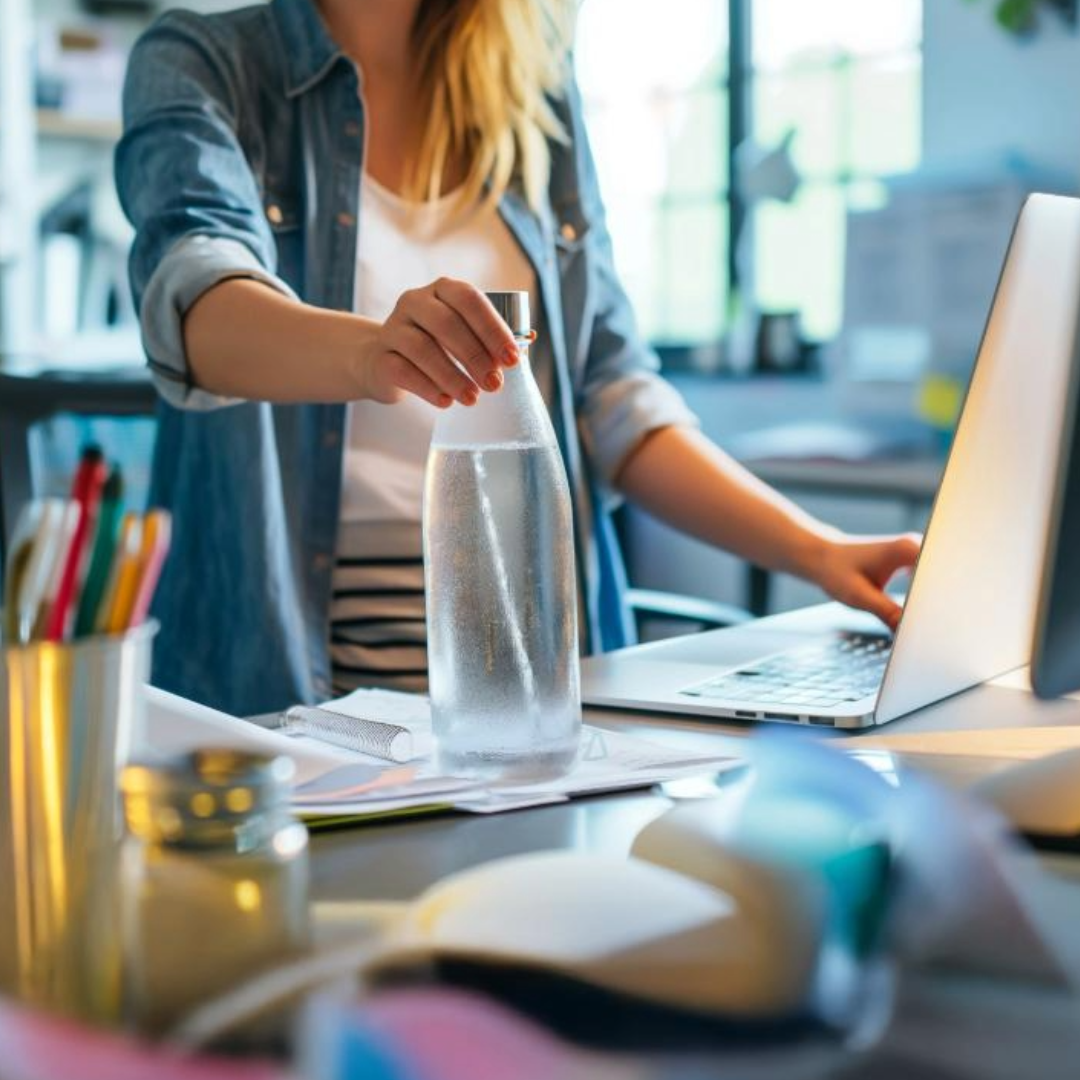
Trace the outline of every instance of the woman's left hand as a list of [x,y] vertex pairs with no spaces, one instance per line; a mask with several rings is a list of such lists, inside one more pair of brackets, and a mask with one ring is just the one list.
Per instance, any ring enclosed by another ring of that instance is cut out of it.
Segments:
[[812,577],[831,597],[850,606],[871,612],[884,622],[894,632],[903,608],[883,590],[889,581],[897,572],[913,567],[920,549],[922,536],[913,533],[884,537],[862,537],[841,535],[825,540]]

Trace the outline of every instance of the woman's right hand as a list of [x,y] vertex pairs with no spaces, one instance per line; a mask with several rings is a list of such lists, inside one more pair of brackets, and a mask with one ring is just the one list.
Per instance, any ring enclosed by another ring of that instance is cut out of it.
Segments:
[[512,333],[480,290],[465,282],[443,277],[431,284],[402,293],[391,315],[382,324],[372,323],[372,334],[360,345],[355,372],[362,397],[388,404],[397,403],[405,393],[411,393],[438,407],[447,408],[454,400],[468,406],[475,405],[482,388],[493,393],[503,385],[502,367],[512,366],[518,362],[518,349]]

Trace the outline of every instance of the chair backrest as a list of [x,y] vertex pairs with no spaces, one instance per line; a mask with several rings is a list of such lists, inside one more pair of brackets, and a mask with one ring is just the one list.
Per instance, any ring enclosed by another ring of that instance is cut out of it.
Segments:
[[31,457],[31,430],[37,425],[62,414],[111,417],[152,416],[156,408],[156,394],[147,371],[139,366],[111,370],[61,371],[36,370],[0,371],[0,591],[4,562],[19,512],[33,494],[33,471]]

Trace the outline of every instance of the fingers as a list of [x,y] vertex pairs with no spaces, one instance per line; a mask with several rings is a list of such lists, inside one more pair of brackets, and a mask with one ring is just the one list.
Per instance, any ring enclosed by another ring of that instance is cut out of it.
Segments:
[[[424,385],[423,398],[431,400],[432,389],[466,405],[475,404],[482,389],[492,392],[499,390],[504,380],[501,368],[517,362],[518,348],[513,335],[481,292],[468,283],[441,277],[432,285],[404,292],[385,326],[385,347],[390,353],[416,368],[432,386]],[[396,375],[396,370],[383,372],[395,385],[410,390]]]
[[408,364],[415,367],[443,393],[468,406],[474,405],[479,398],[479,389],[470,377],[450,357],[435,339],[417,325],[396,326],[390,335],[388,343],[393,352]]
[[843,601],[851,606],[868,611],[881,620],[890,630],[895,631],[902,613],[902,607],[878,587],[865,578],[857,577],[850,582],[846,597],[842,597]]
[[405,321],[411,322],[429,334],[444,350],[464,367],[478,385],[483,385],[487,376],[501,366],[511,366],[518,361],[518,348],[512,333],[483,294],[469,283],[447,278],[441,278],[430,286],[409,291],[402,295],[394,314]]
[[[512,333],[482,292],[468,283],[449,278],[440,278],[433,285],[435,297],[454,310],[468,326],[495,364],[509,366],[516,364],[518,359],[518,348]],[[464,357],[457,357],[464,362]]]
[[895,557],[897,567],[912,566],[916,561],[920,552],[922,543],[922,535],[917,533],[908,533],[896,538],[890,546]]
[[[453,398],[432,381],[428,376],[413,364],[398,355],[387,356],[387,373],[390,386],[398,390],[407,392],[419,397],[440,409],[445,409],[452,404]],[[400,399],[400,394],[392,390],[380,399],[386,404],[393,404]]]
[[915,565],[921,548],[921,537],[917,534],[905,534],[875,546],[873,550],[876,557],[873,564],[872,579],[883,586],[898,572],[909,569]]
[[498,388],[501,383],[492,383],[492,377],[499,374],[499,361],[493,358],[480,338],[457,310],[432,294],[418,304],[415,314],[411,313],[416,325],[425,332],[470,375],[475,384],[489,390]]

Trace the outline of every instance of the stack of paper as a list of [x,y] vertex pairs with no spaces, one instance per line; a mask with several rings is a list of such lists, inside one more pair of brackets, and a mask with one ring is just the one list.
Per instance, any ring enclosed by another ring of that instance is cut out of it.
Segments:
[[[325,744],[305,735],[288,735],[216,711],[149,687],[145,748],[152,753],[173,754],[211,745],[286,754],[297,764],[293,809],[304,818],[322,824],[345,819],[449,808],[483,814],[565,801],[577,795],[632,789],[695,773],[713,772],[736,763],[731,757],[670,750],[637,737],[585,726],[579,763],[568,775],[540,784],[493,784],[437,774],[429,752],[407,765],[395,765],[352,751]],[[428,752],[432,743],[430,710],[426,697],[375,690],[360,690],[327,705],[339,714],[395,723],[412,731],[416,744]]]

